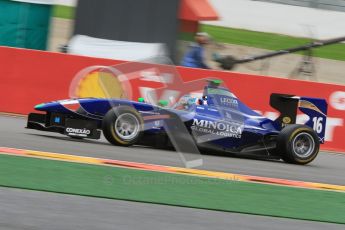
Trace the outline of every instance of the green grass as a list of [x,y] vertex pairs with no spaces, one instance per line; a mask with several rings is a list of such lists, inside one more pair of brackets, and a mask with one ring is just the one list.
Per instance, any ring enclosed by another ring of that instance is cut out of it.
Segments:
[[74,7],[59,5],[55,5],[53,8],[53,17],[55,17],[67,19],[74,19],[75,15],[75,9]]
[[345,194],[338,192],[302,189],[279,186],[213,179],[201,177],[153,172],[122,168],[101,166],[40,159],[14,156],[0,155],[0,185],[2,186],[88,196],[171,205],[232,212],[310,220],[338,223],[345,223]]
[[[207,25],[202,25],[201,30],[210,34],[217,42],[233,44],[259,48],[271,50],[277,50],[303,45],[312,41],[311,39],[294,37],[289,36],[270,33],[251,31],[246,30],[215,26]],[[340,60],[345,61],[345,44],[335,44],[315,49],[313,49],[313,56],[329,59]]]
[[[272,50],[277,50],[301,45],[305,44],[311,41],[311,39],[305,38],[300,38],[283,35],[245,30],[207,25],[201,25],[201,31],[204,31],[210,34],[217,42],[241,45]],[[345,44],[334,44],[326,47],[314,49],[313,56],[318,57],[329,59],[340,60],[345,61]],[[74,19],[75,13],[75,7],[56,5],[53,10],[53,16],[66,19]],[[179,39],[189,41],[193,39],[193,35],[186,33],[182,33],[179,35]]]
[[218,42],[235,44],[253,47],[257,47],[265,49],[276,50],[289,47],[294,46],[302,45],[311,41],[311,39],[303,38],[299,38],[283,35],[268,33],[259,32],[237,29],[222,27],[207,25],[202,25],[201,30],[208,33]]

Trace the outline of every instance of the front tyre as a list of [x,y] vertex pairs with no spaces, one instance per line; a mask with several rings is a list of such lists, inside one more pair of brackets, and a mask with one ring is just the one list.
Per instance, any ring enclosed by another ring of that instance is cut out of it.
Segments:
[[103,119],[102,123],[102,127],[103,133],[105,137],[110,143],[114,145],[125,146],[130,146],[138,142],[141,136],[143,129],[143,121],[141,116],[134,108],[127,106],[120,106],[109,110]]
[[289,125],[284,128],[278,136],[278,143],[277,147],[284,161],[290,163],[303,165],[309,163],[315,159],[319,151],[320,145],[319,139],[314,130],[307,126],[294,124],[295,125]]

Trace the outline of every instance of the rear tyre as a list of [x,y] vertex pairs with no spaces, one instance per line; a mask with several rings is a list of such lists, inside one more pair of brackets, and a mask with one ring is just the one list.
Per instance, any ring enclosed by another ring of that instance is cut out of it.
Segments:
[[320,144],[319,139],[314,130],[307,126],[294,124],[295,125],[289,125],[284,128],[278,136],[278,140],[277,146],[278,150],[281,155],[282,159],[286,162],[290,163],[303,165],[309,163],[315,159],[319,151]]
[[130,146],[137,143],[142,135],[143,127],[143,120],[141,116],[134,108],[127,106],[121,106],[109,110],[103,119],[102,123],[102,127],[103,133],[105,137],[111,144],[121,146]]

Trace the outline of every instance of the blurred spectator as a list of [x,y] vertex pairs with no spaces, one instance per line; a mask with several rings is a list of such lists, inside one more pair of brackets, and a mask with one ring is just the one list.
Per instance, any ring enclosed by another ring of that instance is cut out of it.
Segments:
[[189,67],[198,68],[209,69],[209,67],[205,64],[204,57],[204,46],[208,44],[210,40],[210,36],[206,33],[204,32],[200,32],[196,34],[195,39],[196,42],[191,44],[181,63],[182,66]]

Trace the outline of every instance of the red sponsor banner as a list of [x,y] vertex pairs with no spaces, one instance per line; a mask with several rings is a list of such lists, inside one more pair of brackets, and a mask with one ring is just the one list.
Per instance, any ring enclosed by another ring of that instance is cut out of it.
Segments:
[[[0,47],[0,76],[1,80],[0,87],[0,112],[4,112],[26,114],[32,111],[35,105],[44,102],[55,100],[68,98],[70,94],[70,85],[75,76],[82,71],[91,67],[108,66],[113,66],[124,62],[122,61],[94,58],[63,54],[4,47]],[[343,139],[345,135],[345,86],[340,85],[319,83],[262,76],[223,71],[206,70],[177,67],[177,72],[182,78],[184,82],[210,77],[222,79],[227,86],[245,103],[250,107],[260,112],[266,116],[272,118],[276,117],[279,113],[269,106],[269,98],[271,93],[283,93],[303,96],[324,98],[328,101],[329,107],[326,134],[326,144],[321,147],[326,150],[332,150],[345,152],[345,143]],[[131,81],[131,92],[132,98],[140,97],[141,89],[160,87],[163,85],[153,79],[142,77]],[[185,88],[187,84],[181,82],[174,87]],[[171,67],[167,68],[167,72],[171,71]]]

